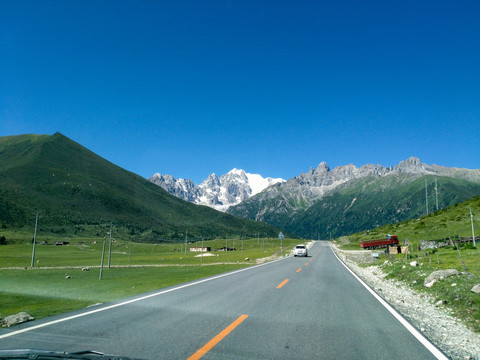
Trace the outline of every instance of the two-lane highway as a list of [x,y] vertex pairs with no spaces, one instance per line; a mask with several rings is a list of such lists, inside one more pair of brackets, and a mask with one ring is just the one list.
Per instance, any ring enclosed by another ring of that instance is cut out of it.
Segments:
[[309,251],[311,256],[306,258],[293,257],[158,291],[122,302],[113,303],[35,322],[0,331],[0,349],[31,348],[67,351],[93,350],[131,357],[150,359],[298,359],[310,358],[319,359],[345,358],[366,359],[435,359],[434,355],[403,326],[336,258],[327,242],[317,242]]

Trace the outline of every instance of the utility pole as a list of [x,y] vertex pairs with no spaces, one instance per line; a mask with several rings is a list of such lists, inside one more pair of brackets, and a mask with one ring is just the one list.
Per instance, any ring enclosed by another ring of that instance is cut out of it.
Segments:
[[106,240],[106,236],[104,236],[102,251],[101,264],[99,278],[99,280],[102,280],[103,268],[104,260],[105,246]]
[[108,267],[110,270],[111,262],[111,255],[112,239],[112,230],[113,226],[111,222],[110,233],[109,231],[110,236],[109,241],[109,250],[108,263]]
[[438,191],[437,182],[437,178],[435,178],[435,185],[436,201],[436,208],[437,212],[439,210],[438,199]]
[[187,244],[188,234],[188,230],[186,230],[185,245],[185,257],[187,254]]
[[279,241],[280,239],[281,247],[281,257],[283,257],[283,244],[284,236],[282,232],[280,232],[278,236]]
[[426,215],[430,214],[429,213],[428,208],[428,196],[427,185],[427,181],[425,177],[425,189],[426,205]]
[[473,220],[473,216],[471,206],[470,208],[470,212],[471,222],[472,232],[473,246],[476,246],[475,238],[474,227]]
[[37,211],[36,217],[35,226],[33,242],[32,258],[31,263],[31,267],[34,267],[35,249],[36,245],[36,235],[37,231],[38,217],[38,213]]

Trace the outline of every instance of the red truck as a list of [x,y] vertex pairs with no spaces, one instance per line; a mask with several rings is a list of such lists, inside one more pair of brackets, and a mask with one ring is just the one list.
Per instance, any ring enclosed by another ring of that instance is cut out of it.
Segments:
[[372,249],[383,248],[387,248],[388,246],[399,245],[398,237],[395,235],[387,235],[386,238],[382,239],[363,241],[360,242],[360,247],[364,249]]

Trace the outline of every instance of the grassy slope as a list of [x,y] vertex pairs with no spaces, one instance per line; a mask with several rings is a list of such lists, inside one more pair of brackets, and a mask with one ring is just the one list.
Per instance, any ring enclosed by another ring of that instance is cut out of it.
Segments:
[[[480,195],[469,200],[432,213],[428,215],[394,224],[385,225],[377,228],[347,236],[353,243],[357,243],[358,241],[379,238],[389,233],[397,235],[400,240],[407,239],[416,244],[421,240],[428,240],[439,239],[456,235],[461,236],[472,236],[470,213],[470,207],[474,215],[475,226],[479,228],[480,210]],[[480,235],[480,229],[476,229],[476,235]]]
[[[176,198],[150,182],[109,162],[62,135],[57,133],[51,136],[45,135],[25,135],[0,138],[0,223],[5,228],[31,227],[37,211],[41,214],[41,223],[45,231],[60,233],[73,233],[76,226],[103,225],[112,222],[138,240],[151,241],[162,237],[183,238],[186,228],[192,237],[212,237],[233,234],[254,234],[259,233],[263,236],[274,236],[279,231],[263,223],[256,223],[221,213],[207,207],[194,205]],[[101,229],[92,229],[93,233]]]
[[371,178],[362,179],[344,187],[339,191],[325,197],[293,220],[285,229],[300,236],[315,236],[314,230],[324,238],[331,238],[377,227],[384,224],[393,223],[418,217],[425,213],[425,178],[430,190],[429,203],[431,212],[435,205],[435,199],[433,191],[436,177],[439,191],[439,209],[464,201],[476,194],[480,194],[480,184],[458,179],[439,177],[429,175],[418,177],[410,175],[400,175],[399,177],[389,176],[375,180]]
[[[480,243],[476,249],[469,246],[465,246],[458,249],[450,247],[437,249],[418,250],[419,240],[431,240],[440,239],[457,235],[468,237],[472,237],[472,231],[470,217],[470,207],[474,215],[475,236],[480,235],[480,195],[467,201],[430,214],[417,219],[405,221],[397,224],[383,226],[372,230],[350,235],[339,240],[345,244],[343,247],[349,249],[359,249],[359,241],[384,237],[387,233],[396,234],[402,243],[406,238],[412,243],[413,253],[408,256],[402,255],[396,255],[394,261],[381,265],[383,271],[387,273],[387,277],[404,282],[419,292],[426,292],[432,295],[435,301],[442,300],[446,302],[445,311],[461,319],[471,328],[480,333],[480,295],[470,292],[473,286],[480,283]],[[440,281],[430,288],[424,287],[424,280],[432,271],[452,268],[465,272],[464,263],[469,275],[465,275],[453,277]],[[407,265],[411,260],[417,260],[421,266],[414,267]]]

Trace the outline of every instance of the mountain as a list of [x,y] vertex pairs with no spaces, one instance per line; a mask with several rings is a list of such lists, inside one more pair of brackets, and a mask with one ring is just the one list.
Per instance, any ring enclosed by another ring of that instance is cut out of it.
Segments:
[[[351,164],[330,170],[327,164],[323,162],[316,168],[291,179],[284,183],[273,186],[240,204],[227,209],[229,213],[246,218],[265,222],[286,230],[299,236],[329,238],[347,234],[383,225],[417,217],[426,213],[426,200],[430,203],[429,212],[435,210],[437,197],[441,208],[458,203],[480,194],[480,170],[473,170],[453,168],[424,164],[418,158],[412,157],[393,167],[385,167],[378,165],[365,165],[359,168]],[[427,186],[427,199],[425,193],[425,182]]]
[[285,180],[281,179],[264,178],[260,175],[247,173],[243,170],[234,169],[219,178],[216,174],[212,174],[198,186],[195,186],[191,179],[176,179],[170,175],[162,175],[157,173],[149,179],[153,183],[160,186],[171,194],[188,201],[201,205],[206,205],[221,211],[225,211],[231,206],[236,205],[263,191],[266,188],[272,185],[285,182]]
[[143,178],[111,163],[61,134],[57,133],[53,135],[25,135],[0,137],[0,227],[10,229],[32,228],[36,213],[40,213],[40,222],[43,232],[62,234],[70,234],[89,231],[93,233],[106,224],[114,223],[119,232],[123,232],[134,241],[160,241],[164,239],[183,239],[187,229],[190,238],[213,237],[232,235],[247,235],[276,236],[278,230],[264,223],[250,221],[219,212],[204,206],[197,206],[171,195],[158,186]]

